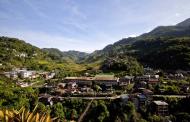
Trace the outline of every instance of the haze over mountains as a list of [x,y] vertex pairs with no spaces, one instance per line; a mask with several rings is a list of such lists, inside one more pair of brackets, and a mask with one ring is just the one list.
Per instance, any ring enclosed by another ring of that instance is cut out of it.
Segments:
[[[131,60],[139,63],[145,66],[149,66],[154,68],[169,69],[181,69],[188,70],[190,67],[190,18],[178,24],[173,26],[161,26],[157,27],[148,33],[143,34],[137,37],[129,38],[125,38],[118,41],[105,47],[104,49],[95,51],[89,54],[87,53],[76,51],[69,51],[63,52],[57,49],[53,48],[48,48],[40,49],[24,42],[16,39],[12,39],[1,37],[1,51],[4,51],[1,54],[1,62],[5,64],[8,59],[6,50],[11,50],[9,56],[14,54],[15,55],[19,55],[12,50],[16,50],[16,52],[24,53],[29,57],[35,54],[36,51],[41,56],[38,56],[39,60],[52,61],[64,61],[64,63],[72,62],[72,64],[83,65],[89,65],[89,63],[91,67],[96,67],[96,66],[100,67],[105,66],[104,62],[105,63],[111,62],[113,64],[117,64],[122,62],[129,62],[125,65],[130,65]],[[16,60],[19,65],[25,64],[27,63],[19,63],[23,60],[17,58],[19,57],[17,56]],[[11,62],[7,61],[14,66],[15,61]],[[14,44],[19,44],[19,46],[15,47]],[[24,47],[29,47],[29,50],[28,50]],[[120,59],[124,59],[121,62]],[[108,69],[112,69],[110,66]]]

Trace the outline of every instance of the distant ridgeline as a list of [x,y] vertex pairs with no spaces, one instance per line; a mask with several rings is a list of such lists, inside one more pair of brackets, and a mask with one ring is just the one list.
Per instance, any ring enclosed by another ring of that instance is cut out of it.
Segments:
[[158,68],[166,70],[177,70],[175,69],[190,70],[190,18],[178,24],[173,26],[161,26],[156,28],[150,32],[141,35],[137,37],[131,38],[126,38],[105,47],[104,49],[95,51],[93,53],[89,54],[82,52],[75,51],[71,51],[63,52],[57,49],[53,48],[49,48],[41,49],[18,39],[5,37],[0,37],[0,56],[1,70],[5,70],[14,67],[26,67],[34,69],[41,69],[52,70],[56,68],[62,68],[66,70],[79,71],[84,71],[90,69],[101,69],[104,71],[121,71],[130,72],[130,74],[136,74],[141,73],[142,69],[142,65],[146,67]]
[[155,28],[155,29],[148,33],[143,34],[137,37],[131,38],[126,38],[114,43],[113,45],[109,45],[107,46],[102,50],[96,51],[91,54],[86,58],[86,62],[93,62],[99,60],[103,60],[113,58],[125,57],[129,57],[129,56],[137,59],[137,61],[141,63],[145,67],[149,66],[150,67],[154,68],[158,68],[166,70],[177,70],[175,69],[189,70],[190,68],[190,19],[188,19],[174,26],[162,26]]
[[65,59],[61,59],[61,57],[57,56],[57,54],[52,53],[52,54],[30,44],[18,39],[14,38],[4,37],[0,37],[0,71],[9,71],[14,68],[21,68],[23,67],[28,69],[37,70],[47,70],[49,71],[57,69],[62,69],[65,71],[78,71],[86,69],[82,67],[82,66],[75,63],[74,60],[70,59],[65,56]]

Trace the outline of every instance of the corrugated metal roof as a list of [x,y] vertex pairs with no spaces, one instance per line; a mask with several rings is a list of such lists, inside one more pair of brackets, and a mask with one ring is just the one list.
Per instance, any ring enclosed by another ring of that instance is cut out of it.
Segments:
[[157,105],[167,105],[169,104],[163,101],[152,101]]

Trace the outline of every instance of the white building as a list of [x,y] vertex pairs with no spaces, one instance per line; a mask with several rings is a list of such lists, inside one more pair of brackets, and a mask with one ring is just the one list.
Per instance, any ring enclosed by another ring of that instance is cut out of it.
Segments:
[[36,72],[34,71],[24,71],[24,70],[20,72],[21,79],[22,78],[36,78]]

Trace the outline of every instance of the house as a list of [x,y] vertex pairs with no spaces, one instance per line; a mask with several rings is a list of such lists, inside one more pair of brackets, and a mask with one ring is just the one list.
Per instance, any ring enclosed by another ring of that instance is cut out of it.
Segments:
[[184,77],[185,76],[181,73],[177,73],[174,75],[176,79],[183,79]]
[[189,87],[188,85],[184,85],[182,86],[181,87],[181,91],[186,92],[184,93],[188,93],[190,88]]
[[150,104],[153,99],[153,95],[152,97],[153,93],[154,92],[148,89],[144,89],[142,90],[142,94],[144,94],[145,95],[147,99],[147,103]]
[[27,54],[25,53],[22,53],[18,54],[18,57],[27,57]]
[[58,89],[64,89],[66,85],[66,83],[59,83],[57,86]]
[[17,72],[13,71],[11,71],[10,74],[10,78],[14,79],[18,78],[18,76]]
[[14,79],[18,78],[18,75],[16,71],[12,71],[8,72],[4,72],[4,75],[9,78]]
[[71,82],[67,83],[67,89],[76,89],[77,85],[76,82]]
[[143,89],[142,92],[144,95],[153,95],[153,91],[152,91],[148,89]]
[[165,116],[168,115],[168,103],[167,103],[163,101],[153,101],[152,107],[152,111],[153,113],[161,116]]
[[119,84],[120,86],[124,86],[130,84],[132,84],[130,83],[134,81],[134,76],[124,76],[126,77],[119,78]]
[[21,87],[27,87],[31,85],[31,84],[23,82],[17,82],[16,84]]
[[125,103],[129,101],[129,95],[127,94],[122,94],[120,97],[121,101]]
[[136,95],[132,97],[131,97],[136,109],[138,110],[142,107],[147,105],[147,99],[145,95],[141,94],[138,94]]
[[139,107],[144,106],[147,104],[147,98],[144,94],[140,94],[138,95],[137,95]]
[[149,84],[154,85],[152,86],[159,84],[159,82],[160,84],[159,79],[154,78],[150,78],[147,82]]
[[47,72],[42,72],[44,73],[41,73],[46,80],[54,78],[56,74],[52,72],[51,73]]
[[10,78],[10,72],[5,72],[3,73],[6,77]]
[[74,82],[76,82],[78,86],[92,86],[93,83],[98,83],[96,84],[102,85],[109,86],[109,87],[113,85],[118,85],[119,81],[119,79],[115,77],[113,76],[115,75],[97,75],[94,77],[66,77],[64,80],[65,83]]
[[35,71],[31,71],[24,70],[20,71],[20,73],[21,78],[24,78],[22,79],[27,78],[36,78],[36,72]]
[[92,92],[93,92],[93,89],[92,89],[88,87],[84,87],[80,89],[82,93],[83,92],[89,92],[87,93]]
[[94,77],[94,81],[98,84],[103,84],[108,87],[115,85],[118,85],[119,83],[119,78],[114,77],[114,75],[97,75]]
[[71,82],[75,82],[80,86],[91,86],[92,84],[93,79],[94,81],[94,77],[66,77],[64,80],[64,82],[68,83]]
[[154,86],[160,83],[159,79],[159,75],[144,75],[142,76],[138,76],[134,79],[138,82],[135,83],[135,87],[138,89],[139,88],[147,88],[149,84],[153,86]]
[[135,80],[140,81],[148,81],[150,79],[150,75],[145,75],[141,76],[137,76],[135,79]]
[[138,88],[146,88],[147,86],[147,82],[143,81],[140,81],[138,84]]
[[48,79],[50,79],[54,78],[56,74],[52,72],[53,73],[49,73],[48,75]]
[[54,98],[50,95],[46,94],[40,94],[39,97],[39,101],[44,103],[46,105],[53,105],[53,102],[52,98]]
[[145,75],[141,76],[137,76],[135,80],[140,81],[148,81],[154,79],[159,79],[159,75]]

